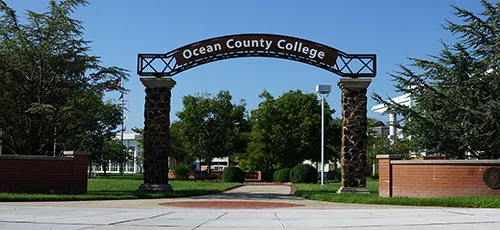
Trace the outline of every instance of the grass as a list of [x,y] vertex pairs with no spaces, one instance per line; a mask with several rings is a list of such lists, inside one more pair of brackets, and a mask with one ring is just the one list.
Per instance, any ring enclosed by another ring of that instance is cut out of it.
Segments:
[[[231,183],[204,181],[193,181],[171,180],[169,182],[175,191],[167,192],[151,192],[137,191],[138,186],[143,183],[143,179],[142,175],[111,175],[106,177],[102,176],[88,180],[88,194],[82,195],[61,195],[39,194],[24,194],[0,193],[0,201],[61,201],[94,200],[131,199],[140,199],[163,198],[184,197],[217,193],[235,187],[241,186],[241,183]],[[384,198],[378,197],[378,180],[367,179],[367,187],[371,193],[366,195],[354,194],[338,194],[336,193],[340,186],[340,182],[329,182],[322,186],[315,184],[295,184],[295,195],[306,199],[345,203],[398,205],[415,206],[467,207],[476,208],[500,208],[500,196],[476,197],[425,198],[412,198],[400,197]]]
[[141,199],[162,198],[185,197],[218,193],[231,188],[241,186],[241,183],[210,182],[212,181],[193,181],[171,180],[169,182],[175,191],[165,192],[151,192],[137,191],[138,186],[143,183],[143,179],[142,175],[111,175],[106,177],[102,176],[95,178],[88,179],[88,194],[80,195],[63,195],[41,194],[26,194],[0,193],[0,201],[64,201],[87,200],[102,200],[125,199]]
[[453,197],[443,198],[417,198],[399,197],[383,198],[378,196],[378,180],[372,179],[367,179],[367,187],[371,193],[366,195],[356,194],[337,194],[336,192],[340,187],[340,182],[333,182],[327,183],[323,186],[319,186],[318,184],[294,184],[296,190],[295,195],[306,199],[345,203],[370,204],[400,205],[411,206],[429,206],[452,207],[488,208],[500,208],[500,196]]

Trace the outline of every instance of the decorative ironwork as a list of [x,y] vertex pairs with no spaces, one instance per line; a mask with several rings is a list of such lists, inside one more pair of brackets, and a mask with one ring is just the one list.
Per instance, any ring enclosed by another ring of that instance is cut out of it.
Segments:
[[492,167],[491,167],[484,172],[483,176],[483,180],[486,185],[490,188],[495,190],[500,189],[500,168]]
[[268,57],[286,59],[300,62],[312,65],[326,70],[344,77],[356,78],[361,77],[376,77],[376,54],[348,54],[328,46],[314,42],[298,38],[280,35],[264,34],[241,34],[239,35],[232,35],[208,39],[187,45],[163,54],[138,54],[137,74],[141,76],[171,77],[179,73],[197,66],[216,61],[227,59],[245,57]]

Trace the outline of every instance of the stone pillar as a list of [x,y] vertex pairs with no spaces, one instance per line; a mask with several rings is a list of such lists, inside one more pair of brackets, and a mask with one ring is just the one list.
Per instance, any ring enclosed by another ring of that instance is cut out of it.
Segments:
[[143,136],[144,144],[144,183],[139,188],[139,190],[171,191],[172,187],[168,182],[168,160],[170,137],[170,133],[169,129],[170,123],[170,109],[171,89],[175,86],[176,82],[172,79],[168,78],[139,78],[146,88],[145,90],[146,94],[144,112],[144,132]]
[[340,78],[338,85],[342,91],[342,137],[341,152],[342,176],[341,187],[337,193],[348,193],[369,194],[366,184],[367,159],[366,155],[367,137],[367,98],[366,96],[367,88],[371,82],[371,79],[365,78]]

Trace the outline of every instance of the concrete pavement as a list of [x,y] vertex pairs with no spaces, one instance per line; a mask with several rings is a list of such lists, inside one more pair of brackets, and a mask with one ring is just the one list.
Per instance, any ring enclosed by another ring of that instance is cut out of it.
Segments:
[[[135,200],[56,202],[0,202],[0,229],[185,229],[197,229],[202,230],[215,229],[368,229],[483,229],[500,229],[500,209],[435,208],[369,205],[344,204],[306,200],[289,195],[290,191],[290,186],[244,186],[224,193],[188,198]],[[195,202],[197,201],[223,202],[229,201],[275,202],[301,204],[302,207],[261,209],[216,209],[208,207],[190,208],[169,207],[168,202]],[[158,205],[167,203],[167,206]]]

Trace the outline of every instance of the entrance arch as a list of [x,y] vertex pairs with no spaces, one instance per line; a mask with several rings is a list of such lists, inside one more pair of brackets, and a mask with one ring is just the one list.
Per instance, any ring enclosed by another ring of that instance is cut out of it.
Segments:
[[348,54],[332,47],[311,41],[299,38],[281,35],[267,34],[237,34],[212,38],[192,43],[163,54],[138,54],[138,61],[137,72],[139,76],[171,77],[186,70],[208,63],[226,59],[245,57],[265,57],[286,59],[300,62],[315,66],[344,77],[358,78],[361,77],[376,77],[376,54]]
[[332,47],[304,39],[282,35],[268,34],[236,34],[207,39],[186,45],[166,53],[156,54],[138,54],[137,74],[141,76],[154,78],[139,78],[146,88],[146,97],[144,113],[144,183],[138,189],[145,190],[172,190],[168,182],[168,161],[171,89],[177,84],[171,77],[182,72],[201,65],[221,60],[245,57],[265,57],[285,59],[300,62],[318,67],[340,76],[338,84],[342,92],[342,140],[341,153],[342,175],[342,186],[338,193],[368,193],[366,186],[366,176],[367,112],[367,101],[366,92],[372,77],[376,77],[376,54],[348,54]]

